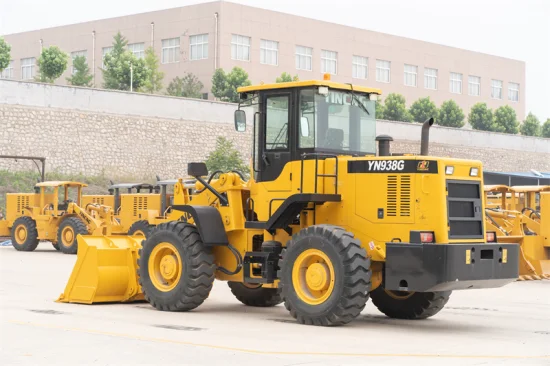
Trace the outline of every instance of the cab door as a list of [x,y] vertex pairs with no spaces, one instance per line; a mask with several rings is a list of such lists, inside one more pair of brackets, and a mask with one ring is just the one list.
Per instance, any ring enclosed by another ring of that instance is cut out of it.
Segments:
[[[291,173],[290,164],[285,170],[285,165],[291,161],[291,148],[292,144],[291,137],[291,131],[293,127],[291,120],[292,98],[292,92],[287,92],[271,92],[263,94],[262,99],[262,108],[264,112],[261,116],[258,156],[256,160],[258,165],[257,182],[263,182],[268,191],[291,191]],[[282,174],[284,170],[286,174]]]

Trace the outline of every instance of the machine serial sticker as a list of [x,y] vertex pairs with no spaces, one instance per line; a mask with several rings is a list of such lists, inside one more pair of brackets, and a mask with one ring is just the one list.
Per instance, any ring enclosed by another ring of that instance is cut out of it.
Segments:
[[348,162],[348,173],[413,173],[436,174],[438,173],[438,166],[437,161],[421,160],[387,159],[388,160],[357,160]]

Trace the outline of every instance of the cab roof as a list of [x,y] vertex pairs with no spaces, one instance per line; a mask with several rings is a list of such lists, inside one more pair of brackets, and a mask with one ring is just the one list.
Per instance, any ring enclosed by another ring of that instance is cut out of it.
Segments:
[[254,85],[237,88],[237,92],[242,93],[273,89],[298,88],[312,86],[325,86],[333,89],[344,90],[348,91],[349,90],[366,93],[372,93],[380,95],[383,94],[381,90],[376,88],[372,88],[356,85],[335,82],[328,80],[306,80],[304,81],[299,81],[265,84]]
[[62,186],[77,187],[87,187],[88,185],[84,183],[79,182],[67,181],[47,181],[45,182],[41,182],[36,184],[35,186],[38,187],[58,187]]

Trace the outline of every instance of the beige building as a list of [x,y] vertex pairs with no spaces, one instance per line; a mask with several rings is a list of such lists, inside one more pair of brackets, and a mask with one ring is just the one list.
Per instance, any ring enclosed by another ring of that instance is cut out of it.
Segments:
[[[201,4],[8,35],[4,37],[12,47],[12,61],[1,77],[19,80],[32,79],[37,72],[36,62],[42,47],[57,45],[72,56],[84,55],[94,74],[94,83],[97,88],[102,86],[102,56],[109,51],[115,34],[119,31],[129,40],[129,48],[139,57],[143,57],[146,47],[153,46],[161,61],[161,68],[165,73],[164,86],[173,78],[188,72],[195,74],[204,84],[204,96],[211,99],[211,77],[217,67],[228,71],[235,66],[244,67],[253,83],[272,82],[284,71],[303,79],[322,78],[324,73],[330,73],[332,80],[381,88],[385,94],[395,92],[403,94],[409,104],[421,97],[430,96],[438,106],[445,100],[454,99],[467,113],[472,105],[478,102],[486,102],[491,109],[510,104],[522,120],[525,115],[525,63],[520,61],[316,20],[222,1]],[[64,76],[56,82],[64,85],[72,69],[70,65]]]

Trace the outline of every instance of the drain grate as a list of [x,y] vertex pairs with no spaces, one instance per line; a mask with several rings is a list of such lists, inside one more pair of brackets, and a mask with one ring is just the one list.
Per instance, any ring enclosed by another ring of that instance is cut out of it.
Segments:
[[487,311],[496,312],[499,310],[495,309],[487,308],[469,307],[448,307],[448,306],[444,308],[446,309],[459,310],[468,310],[483,311]]
[[207,329],[205,328],[191,327],[187,326],[171,325],[153,325],[156,327],[161,328],[174,330],[191,331],[201,331]]
[[283,323],[298,324],[298,322],[294,319],[268,319],[268,320],[276,322]]
[[35,313],[48,314],[54,315],[65,314],[64,312],[54,310],[42,309],[27,309],[30,311]]

